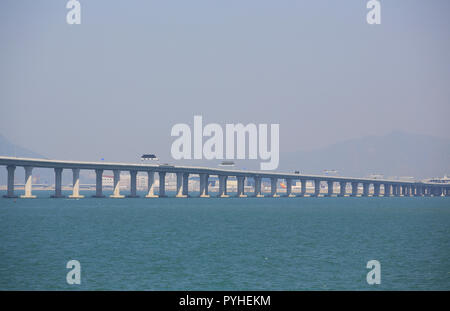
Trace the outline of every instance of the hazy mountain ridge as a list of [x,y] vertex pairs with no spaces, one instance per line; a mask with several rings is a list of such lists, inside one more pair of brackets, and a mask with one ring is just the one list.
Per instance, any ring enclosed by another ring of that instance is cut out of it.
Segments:
[[5,156],[20,157],[41,158],[46,158],[46,157],[42,155],[28,149],[15,144],[11,142],[2,135],[0,133],[0,155]]
[[419,178],[441,176],[450,173],[450,140],[436,137],[396,131],[384,136],[367,136],[362,138],[349,140],[313,151],[302,151],[281,155],[280,168],[294,168],[306,173],[312,173],[323,174],[324,169],[333,169],[338,170],[338,174],[344,176],[366,176],[370,174],[382,174],[386,177],[395,176],[411,176]]

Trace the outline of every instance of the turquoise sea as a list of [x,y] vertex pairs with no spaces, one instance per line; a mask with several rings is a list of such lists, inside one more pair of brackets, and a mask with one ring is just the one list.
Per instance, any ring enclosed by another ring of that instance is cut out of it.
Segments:
[[[450,290],[450,198],[272,198],[218,199],[214,198],[118,199],[49,199],[50,192],[34,191],[38,199],[0,199],[0,290]],[[66,263],[73,258],[81,263],[81,285],[68,285],[66,281]],[[368,285],[366,281],[367,262],[374,259],[381,263],[381,285]],[[87,197],[94,192],[83,192]]]

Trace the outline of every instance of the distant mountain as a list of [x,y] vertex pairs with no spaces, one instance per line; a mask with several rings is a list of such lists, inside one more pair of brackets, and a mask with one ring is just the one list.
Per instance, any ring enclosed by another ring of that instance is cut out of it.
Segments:
[[450,140],[442,138],[396,131],[384,136],[369,136],[334,144],[322,149],[311,151],[301,151],[285,154],[281,154],[280,169],[294,169],[299,170],[303,173],[312,173],[323,174],[324,169],[336,169],[339,175],[361,177],[373,174],[382,174],[386,177],[397,176],[411,176],[419,178],[442,176],[450,173]]
[[5,156],[22,157],[41,158],[45,158],[44,156],[30,150],[14,144],[8,140],[2,135],[0,133],[0,155]]
[[[3,156],[21,157],[40,158],[47,158],[42,155],[30,150],[20,146],[14,144],[0,134],[0,155]],[[33,176],[39,176],[39,180],[42,182],[53,183],[54,175],[53,170],[45,169],[33,169]],[[22,168],[16,168],[15,180],[19,183],[23,183],[24,173]],[[0,184],[5,186],[6,182],[6,170],[3,166],[0,169]]]

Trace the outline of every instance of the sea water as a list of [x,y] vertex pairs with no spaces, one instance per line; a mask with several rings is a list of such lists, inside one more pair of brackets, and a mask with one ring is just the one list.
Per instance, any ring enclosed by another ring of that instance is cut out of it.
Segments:
[[[38,199],[0,199],[0,290],[450,290],[450,198],[441,197],[341,198],[174,198],[154,199],[138,198],[129,199],[91,198],[92,192],[84,192],[85,199],[50,199],[51,192],[34,191]],[[81,285],[68,285],[66,263],[71,260],[78,260],[81,266]],[[380,261],[381,285],[369,285],[366,280],[368,260]]]

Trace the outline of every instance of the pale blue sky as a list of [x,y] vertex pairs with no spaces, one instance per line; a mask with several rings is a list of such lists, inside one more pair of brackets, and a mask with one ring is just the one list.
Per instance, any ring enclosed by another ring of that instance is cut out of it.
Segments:
[[0,6],[0,132],[13,142],[53,158],[95,160],[104,157],[111,160],[129,161],[143,152],[155,152],[163,158],[170,159],[170,129],[176,123],[193,123],[193,114],[201,114],[206,123],[280,123],[280,152],[316,148],[347,139],[399,130],[450,138],[450,63],[450,1],[382,0],[382,25],[366,25],[366,0],[332,1],[244,1],[240,0],[132,1],[82,0],[82,25],[66,25],[66,0],[41,1],[2,0]]

